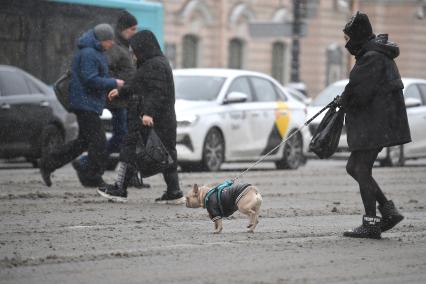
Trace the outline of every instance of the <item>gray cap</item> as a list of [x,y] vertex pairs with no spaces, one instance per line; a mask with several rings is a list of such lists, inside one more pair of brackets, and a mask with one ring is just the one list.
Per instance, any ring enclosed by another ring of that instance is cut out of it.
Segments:
[[94,32],[96,39],[98,39],[100,41],[113,40],[114,38],[114,31],[111,25],[104,23],[102,24],[98,24],[98,25],[94,27]]

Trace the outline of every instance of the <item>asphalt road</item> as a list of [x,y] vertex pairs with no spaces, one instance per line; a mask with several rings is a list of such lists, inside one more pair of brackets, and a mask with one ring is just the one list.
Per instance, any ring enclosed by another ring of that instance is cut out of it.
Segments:
[[[152,201],[166,189],[160,175],[145,180],[152,185],[151,189],[130,189],[128,203],[112,203],[98,196],[95,189],[81,188],[70,165],[55,172],[51,189],[43,186],[37,170],[20,163],[0,163],[0,283],[387,283],[426,283],[426,160],[414,162],[403,168],[374,168],[374,177],[407,218],[400,225],[382,235],[382,240],[349,239],[342,237],[343,230],[359,225],[361,221],[362,207],[357,185],[345,172],[345,163],[341,161],[315,161],[296,171],[275,171],[271,164],[264,164],[245,175],[243,181],[258,186],[263,196],[260,222],[254,234],[246,233],[247,218],[237,212],[224,223],[224,229],[221,235],[213,235],[213,225],[204,209],[190,209],[183,206],[158,205]],[[221,173],[180,173],[182,190],[188,191],[193,183],[206,184],[217,184],[243,170],[249,164],[227,165]],[[112,181],[116,173],[107,172],[105,180]]]

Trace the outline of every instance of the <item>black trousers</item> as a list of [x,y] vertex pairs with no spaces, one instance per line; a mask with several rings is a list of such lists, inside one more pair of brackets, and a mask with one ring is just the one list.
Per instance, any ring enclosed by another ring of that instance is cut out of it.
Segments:
[[88,151],[88,166],[87,170],[84,174],[89,177],[97,178],[103,175],[107,158],[107,154],[106,145],[107,145],[105,133],[100,117],[95,112],[81,111],[75,111],[79,128],[79,133],[77,139],[69,142],[55,149],[47,155],[46,163],[48,168],[52,171],[72,161],[84,152]]
[[376,201],[382,206],[387,200],[385,196],[377,183],[374,179],[372,175],[372,169],[379,152],[383,149],[381,148],[378,149],[370,150],[355,151],[351,152],[346,168],[347,172],[358,182],[362,199],[364,206],[366,215],[371,216],[376,216]]

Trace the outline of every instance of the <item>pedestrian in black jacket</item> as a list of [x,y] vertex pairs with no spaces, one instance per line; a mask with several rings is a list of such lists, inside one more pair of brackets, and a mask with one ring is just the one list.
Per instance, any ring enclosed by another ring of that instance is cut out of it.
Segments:
[[[146,137],[150,127],[153,127],[175,163],[162,173],[167,185],[167,191],[155,202],[173,204],[182,204],[186,202],[179,185],[177,170],[176,131],[177,126],[175,110],[175,96],[173,75],[169,62],[162,52],[158,42],[153,33],[145,29],[135,34],[130,41],[131,47],[137,59],[137,70],[133,78],[120,90],[119,97],[127,97],[129,101],[129,118],[128,122],[129,132],[125,139],[120,156],[121,164],[118,175],[118,179],[114,185],[101,186],[98,191],[103,197],[124,201],[127,197],[128,180],[133,169],[131,165],[135,155],[133,150],[139,133]],[[110,99],[118,95],[118,91],[114,91],[109,94]]]
[[[403,86],[399,72],[394,60],[399,54],[399,49],[397,45],[388,41],[388,35],[374,35],[367,15],[358,11],[345,26],[344,30],[347,50],[356,57],[356,62],[349,76],[349,82],[346,86],[340,102],[346,114],[345,120],[347,132],[348,147],[351,152],[346,168],[348,173],[358,182],[365,210],[362,225],[352,230],[344,232],[344,236],[366,238],[381,238],[381,233],[392,228],[403,219],[391,200],[387,199],[377,183],[372,176],[372,167],[380,151],[385,147],[404,144],[411,141],[410,133],[402,90]],[[376,216],[376,202],[378,202],[382,218]]]

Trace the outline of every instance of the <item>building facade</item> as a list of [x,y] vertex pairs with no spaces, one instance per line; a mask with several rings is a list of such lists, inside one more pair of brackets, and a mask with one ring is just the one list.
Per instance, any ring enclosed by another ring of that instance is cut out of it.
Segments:
[[[289,83],[292,65],[292,34],[277,35],[265,29],[265,36],[253,35],[251,27],[256,23],[276,24],[288,27],[293,21],[293,0],[167,0],[152,2],[161,2],[164,7],[164,29],[165,51],[174,68],[205,67],[221,67],[253,70],[263,72],[271,75],[284,84]],[[369,15],[375,33],[389,33],[390,40],[399,44],[402,53],[397,60],[402,76],[426,78],[426,0],[373,0],[369,1],[357,0],[299,0],[302,4],[302,17],[305,34],[300,37],[299,62],[300,80],[305,83],[310,96],[314,96],[328,84],[348,76],[348,72],[353,62],[344,47],[342,28],[352,14],[358,9]]]

